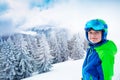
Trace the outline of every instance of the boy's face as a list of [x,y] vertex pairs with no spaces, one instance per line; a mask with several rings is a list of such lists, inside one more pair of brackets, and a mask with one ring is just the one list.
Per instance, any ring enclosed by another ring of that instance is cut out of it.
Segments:
[[91,41],[93,43],[97,43],[101,41],[102,39],[102,31],[96,31],[91,29],[88,33],[88,37],[89,41]]

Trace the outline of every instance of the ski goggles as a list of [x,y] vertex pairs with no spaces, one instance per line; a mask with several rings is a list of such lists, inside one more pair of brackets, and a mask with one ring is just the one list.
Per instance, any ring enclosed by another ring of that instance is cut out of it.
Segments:
[[90,21],[92,22],[88,22],[85,27],[85,30],[88,31],[91,29],[98,31],[102,30],[106,31],[107,29],[107,25],[99,22],[97,21]]

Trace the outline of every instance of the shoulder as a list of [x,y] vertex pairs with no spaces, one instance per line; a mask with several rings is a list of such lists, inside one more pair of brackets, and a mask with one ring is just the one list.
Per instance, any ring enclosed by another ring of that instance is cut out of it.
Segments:
[[112,40],[108,40],[104,45],[103,43],[103,46],[107,46],[116,47],[116,45]]
[[96,52],[99,52],[97,53],[104,55],[102,54],[106,55],[104,54],[110,55],[108,54],[113,55],[115,55],[117,52],[117,47],[115,43],[111,40],[107,40],[105,43],[100,46],[99,46],[95,48]]
[[107,40],[106,42],[99,46],[94,49],[103,49],[101,50],[108,49],[113,49],[117,50],[117,47],[115,43],[111,40]]
[[115,54],[117,51],[117,47],[115,43],[111,40],[108,40],[106,43],[101,46],[102,47],[108,50],[113,51],[114,51]]

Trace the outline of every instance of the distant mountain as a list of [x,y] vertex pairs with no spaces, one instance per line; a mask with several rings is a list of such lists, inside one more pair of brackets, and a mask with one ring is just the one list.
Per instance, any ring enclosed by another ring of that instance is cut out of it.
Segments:
[[41,26],[36,26],[32,28],[27,30],[28,31],[36,32],[39,36],[40,35],[43,33],[47,36],[51,33],[50,32],[55,30],[55,26],[47,25],[39,25]]
[[22,35],[31,35],[32,37],[32,33],[35,33],[35,36],[37,33],[40,37],[42,35],[40,34],[45,34],[47,38],[48,38],[51,32],[54,32],[56,34],[62,32],[67,32],[67,30],[63,28],[57,27],[59,26],[47,25],[39,25],[34,27],[33,27],[21,32],[14,32],[10,34],[5,34],[0,36],[1,39],[6,41],[9,37],[16,36],[21,34]]

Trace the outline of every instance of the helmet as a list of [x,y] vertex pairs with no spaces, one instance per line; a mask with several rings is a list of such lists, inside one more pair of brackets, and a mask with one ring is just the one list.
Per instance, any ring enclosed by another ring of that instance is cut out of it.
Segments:
[[106,38],[108,31],[108,27],[105,21],[101,19],[93,19],[89,21],[88,21],[85,26],[85,29],[87,36],[88,39],[88,32],[91,28],[92,29],[96,31],[103,31],[102,35],[102,39],[106,39]]
[[94,19],[89,21],[88,21],[85,26],[85,30],[88,31],[91,29],[99,31],[97,30],[105,30],[103,31],[107,32],[107,28],[108,28],[106,23],[104,23],[106,22],[101,19]]

